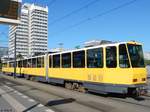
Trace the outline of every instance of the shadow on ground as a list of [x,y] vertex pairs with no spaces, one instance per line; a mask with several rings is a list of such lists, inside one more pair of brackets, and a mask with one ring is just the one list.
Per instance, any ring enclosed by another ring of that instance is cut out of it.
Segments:
[[75,99],[71,98],[65,98],[67,99],[63,99],[50,101],[44,106],[52,106],[64,104],[71,103],[75,101]]

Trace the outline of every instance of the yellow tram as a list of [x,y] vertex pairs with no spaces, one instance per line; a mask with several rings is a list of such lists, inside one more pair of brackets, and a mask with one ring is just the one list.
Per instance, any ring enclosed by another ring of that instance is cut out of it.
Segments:
[[[107,44],[91,47],[55,53],[48,54],[41,56],[34,57],[17,61],[17,74],[22,76],[28,79],[33,78],[40,81],[46,81],[46,82],[62,84],[69,89],[73,89],[84,92],[86,90],[99,93],[114,93],[129,94],[138,95],[146,93],[147,89],[146,88],[147,74],[144,62],[142,46],[140,43],[134,42],[123,42]],[[14,61],[3,63],[2,71],[7,74],[13,74],[13,67]]]

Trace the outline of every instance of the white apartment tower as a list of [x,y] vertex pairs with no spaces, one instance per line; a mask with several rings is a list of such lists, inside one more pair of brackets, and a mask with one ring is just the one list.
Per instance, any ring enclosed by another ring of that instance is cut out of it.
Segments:
[[27,3],[22,6],[21,15],[21,23],[17,26],[10,26],[9,31],[9,54],[10,56],[14,56],[14,47],[15,31],[16,33],[16,50],[17,54],[21,54],[25,57],[28,57],[33,55],[36,53],[43,53],[47,51],[48,43],[48,7],[43,7],[32,4],[27,4]]

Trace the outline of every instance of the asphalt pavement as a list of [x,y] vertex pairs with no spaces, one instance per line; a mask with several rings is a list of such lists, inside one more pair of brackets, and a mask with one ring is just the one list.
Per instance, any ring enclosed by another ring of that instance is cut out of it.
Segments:
[[[28,111],[34,112],[35,110],[34,111],[35,108],[44,107],[49,109],[49,111],[58,112],[150,112],[150,97],[146,96],[144,96],[137,98],[129,98],[131,97],[124,98],[116,96],[108,96],[90,93],[84,94],[86,93],[81,93],[63,88],[64,87],[55,86],[45,83],[35,82],[17,78],[18,79],[13,79],[12,77],[8,76],[2,76],[0,82],[3,82],[4,87],[0,89],[3,89],[5,92],[8,89],[14,91],[8,94],[15,99],[28,109],[30,110]],[[37,112],[42,112],[46,111],[43,109],[44,111],[38,110],[35,111]]]
[[2,97],[0,97],[0,112],[15,112],[15,109]]
[[[4,79],[0,78],[0,112],[54,112],[54,111],[43,105],[37,101],[36,101],[30,97],[25,95],[26,94],[20,93],[20,92],[13,88],[11,87],[14,86],[15,86],[17,85],[10,82],[5,81]],[[11,85],[11,86],[7,86],[7,85]]]

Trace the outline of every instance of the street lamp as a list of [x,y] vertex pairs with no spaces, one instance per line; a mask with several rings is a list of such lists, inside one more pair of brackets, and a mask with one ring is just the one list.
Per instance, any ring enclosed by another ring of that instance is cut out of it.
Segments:
[[14,42],[14,72],[13,77],[16,78],[16,35],[17,35],[15,31],[15,34],[14,39],[15,37]]

